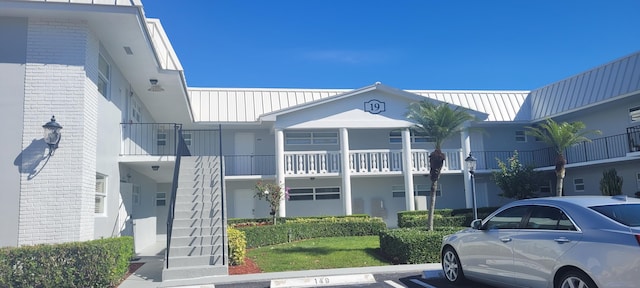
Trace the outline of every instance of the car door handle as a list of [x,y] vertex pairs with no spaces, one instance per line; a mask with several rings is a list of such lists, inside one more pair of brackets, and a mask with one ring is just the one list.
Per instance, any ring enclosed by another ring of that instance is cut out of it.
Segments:
[[559,238],[554,239],[554,241],[556,241],[558,243],[566,243],[571,242],[571,240],[563,237]]
[[512,239],[508,237],[504,237],[506,238],[500,238],[500,241],[504,243],[506,243],[512,241]]

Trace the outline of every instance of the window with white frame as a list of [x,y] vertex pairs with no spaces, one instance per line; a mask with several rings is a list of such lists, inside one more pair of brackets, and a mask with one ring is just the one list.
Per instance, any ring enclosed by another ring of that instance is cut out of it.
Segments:
[[289,189],[289,201],[301,201],[326,200],[331,200],[340,199],[340,187],[319,187],[317,188],[293,188]]
[[156,206],[160,207],[161,206],[166,206],[166,193],[164,192],[156,192],[156,198],[155,202]]
[[637,188],[639,192],[640,190],[640,173],[638,173],[636,174],[637,184]]
[[629,109],[629,113],[631,122],[640,122],[640,106],[638,106]]
[[552,193],[551,187],[551,183],[549,182],[548,182],[541,184],[539,187],[539,192],[540,196],[544,196],[549,195]]
[[140,109],[141,111],[140,105],[137,100],[133,97],[131,97],[131,121],[134,123],[140,123],[141,121],[141,116]]
[[165,132],[158,132],[157,135],[157,145],[160,146],[165,146],[167,143],[167,133]]
[[577,192],[584,192],[585,187],[584,183],[584,179],[580,178],[575,178],[573,182],[574,182],[574,191]]
[[338,144],[338,132],[285,132],[285,143],[288,145],[326,145],[328,144],[333,145]]
[[98,58],[98,81],[97,86],[98,90],[105,98],[109,99],[109,94],[110,72],[110,65],[106,60],[103,55],[100,54]]
[[[423,132],[410,130],[410,139],[411,143],[426,143],[435,142],[435,139],[432,137]],[[402,143],[402,131],[400,130],[394,130],[389,133],[389,139],[390,143],[394,144],[395,143]]]
[[96,176],[95,199],[94,213],[98,215],[104,215],[106,212],[106,195],[107,197],[106,190],[107,192],[106,181],[107,177],[105,175],[97,173]]
[[524,130],[518,130],[516,131],[515,132],[515,141],[518,142],[526,142],[526,135]]
[[132,197],[132,201],[135,206],[137,206],[141,204],[141,187],[138,185],[133,185]]
[[[430,192],[431,187],[430,185],[420,184],[416,185],[414,185],[414,195],[417,196],[430,196],[431,194],[431,190]],[[393,185],[391,189],[392,191],[392,197],[395,198],[404,198],[405,196],[405,192],[404,185]],[[439,183],[438,186],[436,190],[436,196],[438,197],[442,195],[441,190],[441,186]]]
[[185,145],[190,146],[192,143],[192,134],[190,133],[183,133],[182,136],[183,134],[183,139],[185,143]]

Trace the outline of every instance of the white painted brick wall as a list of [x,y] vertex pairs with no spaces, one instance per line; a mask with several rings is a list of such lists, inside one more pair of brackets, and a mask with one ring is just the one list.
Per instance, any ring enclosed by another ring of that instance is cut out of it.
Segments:
[[[88,45],[92,40],[86,23],[62,21],[53,19],[33,19],[29,20],[27,47],[27,61],[25,75],[25,94],[23,148],[28,156],[24,161],[33,161],[34,171],[30,174],[22,174],[21,183],[19,245],[29,245],[43,243],[55,243],[90,240],[93,234],[93,207],[95,184],[96,103],[94,94],[86,93],[88,89],[84,65],[89,57],[87,51],[96,48]],[[50,119],[51,115],[55,115],[57,120],[63,127],[60,146],[53,157],[42,156],[47,152],[43,139],[42,125]]]

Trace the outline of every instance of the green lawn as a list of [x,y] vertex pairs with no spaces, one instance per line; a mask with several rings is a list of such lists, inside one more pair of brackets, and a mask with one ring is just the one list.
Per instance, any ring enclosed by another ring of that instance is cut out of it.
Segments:
[[379,236],[354,236],[352,237],[341,237],[319,238],[296,242],[263,247],[249,250],[247,254],[249,258],[256,262],[263,272],[272,272],[305,270],[373,266],[392,265],[379,255]]

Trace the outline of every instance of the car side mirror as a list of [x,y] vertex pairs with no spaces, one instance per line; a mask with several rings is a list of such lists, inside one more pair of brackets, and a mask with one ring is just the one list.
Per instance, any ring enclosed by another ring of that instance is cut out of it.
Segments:
[[472,221],[470,227],[477,230],[480,230],[482,226],[482,219],[476,219]]

